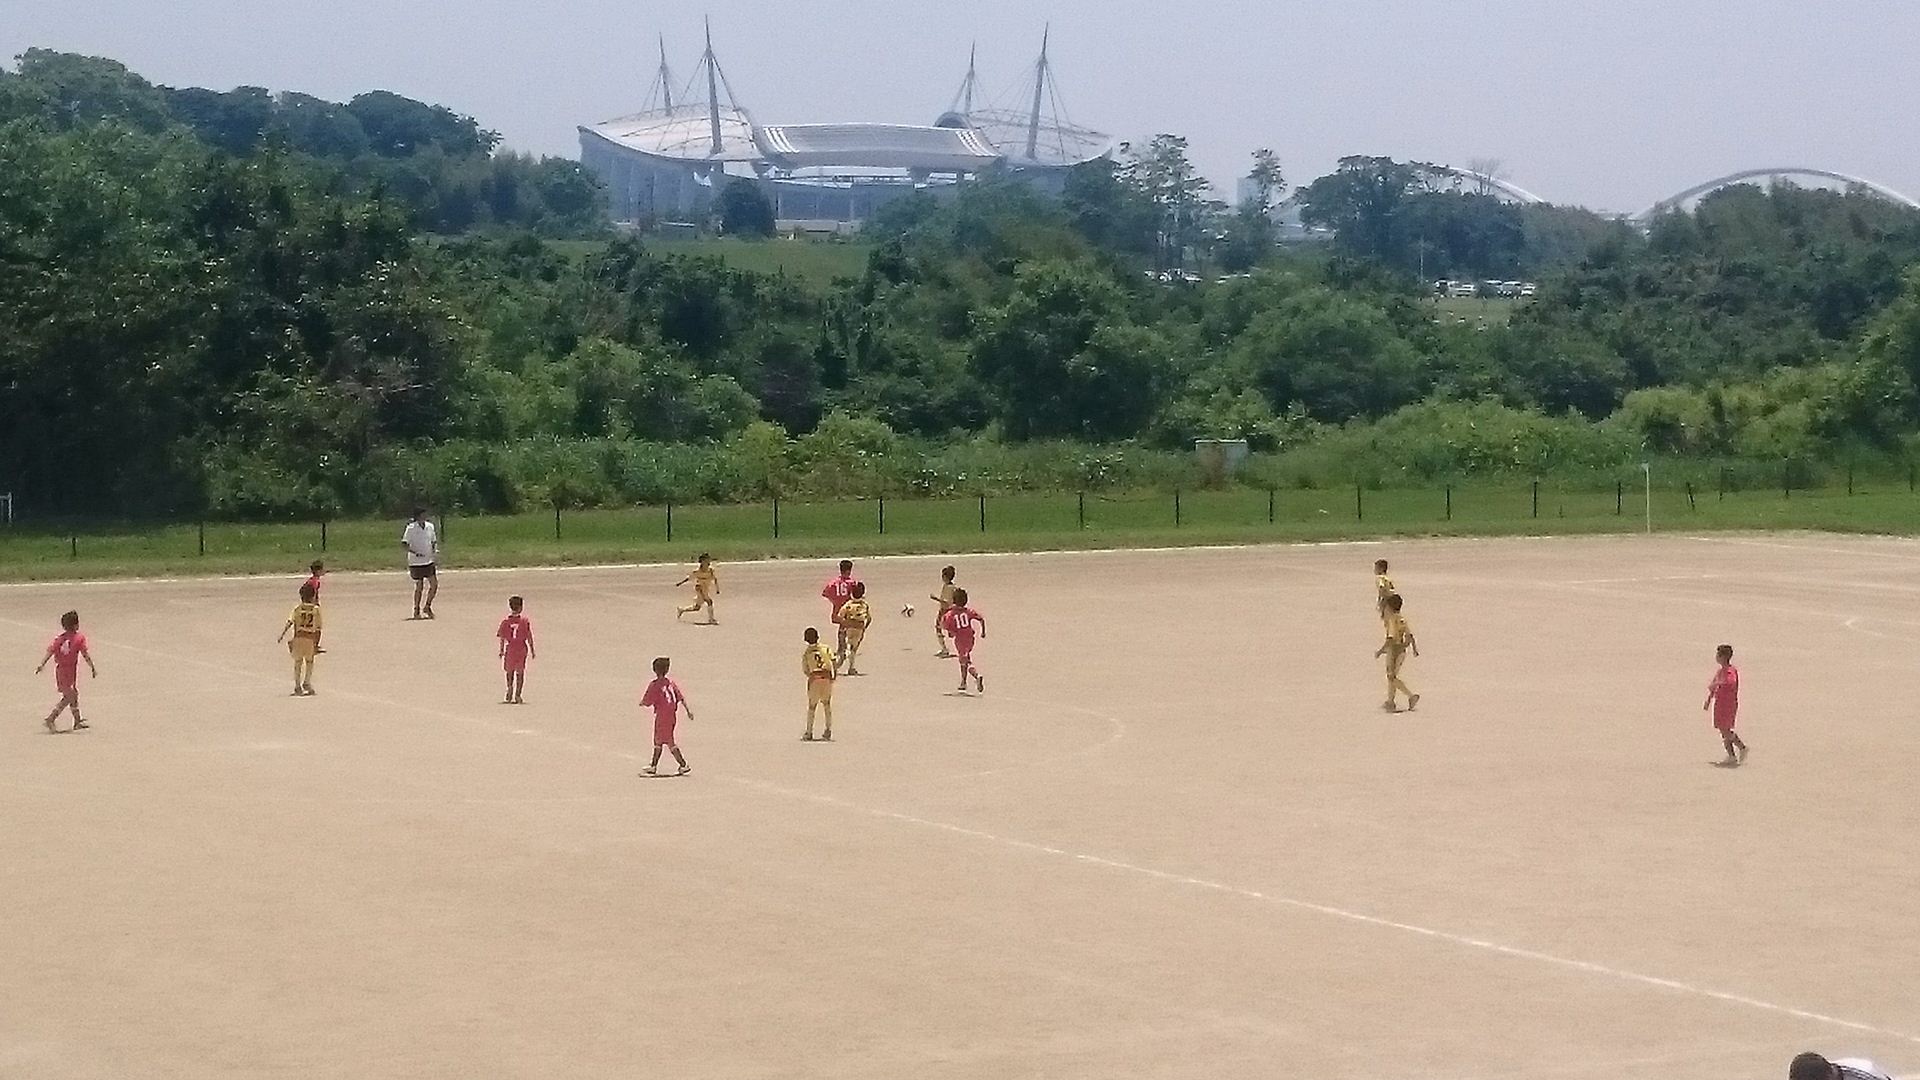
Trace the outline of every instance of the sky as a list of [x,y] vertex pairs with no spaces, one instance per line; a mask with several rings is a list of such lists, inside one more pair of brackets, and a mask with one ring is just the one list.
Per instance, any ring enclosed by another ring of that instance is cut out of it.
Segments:
[[1126,141],[1168,131],[1188,137],[1194,161],[1228,199],[1255,148],[1272,147],[1295,184],[1329,172],[1341,155],[1373,154],[1450,164],[1496,158],[1505,178],[1554,202],[1633,212],[1695,183],[1748,167],[1811,166],[1861,176],[1920,198],[1920,149],[1914,105],[1920,94],[1920,4],[1909,0],[1501,0],[1324,0],[1316,3],[1249,0],[834,0],[710,0],[702,6],[587,0],[506,3],[502,0],[0,0],[0,57],[34,46],[113,57],[163,85],[293,89],[337,100],[382,88],[472,114],[515,149],[577,157],[576,127],[639,109],[658,62],[658,34],[680,79],[690,75],[701,47],[702,15],[710,16],[717,54],[742,104],[761,122],[873,121],[930,124],[955,96],[974,42],[988,97],[1014,104],[1050,23],[1052,64],[1069,119]]

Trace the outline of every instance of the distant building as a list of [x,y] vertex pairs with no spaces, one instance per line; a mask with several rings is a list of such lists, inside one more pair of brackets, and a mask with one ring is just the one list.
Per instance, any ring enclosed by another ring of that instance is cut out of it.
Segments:
[[972,61],[952,107],[930,126],[871,123],[760,124],[735,101],[709,39],[692,80],[677,92],[664,54],[645,107],[640,112],[579,129],[583,164],[606,184],[613,220],[646,223],[705,219],[718,189],[737,176],[755,179],[774,205],[776,219],[818,231],[821,223],[860,223],[890,201],[921,189],[939,194],[991,168],[1005,168],[1055,190],[1071,166],[1106,156],[1112,150],[1110,137],[1059,118],[1045,42],[1032,72],[1032,98],[1025,112],[975,106],[978,79]]

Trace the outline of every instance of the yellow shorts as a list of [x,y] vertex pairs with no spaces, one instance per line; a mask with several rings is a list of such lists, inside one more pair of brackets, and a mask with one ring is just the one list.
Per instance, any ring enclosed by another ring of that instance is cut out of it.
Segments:
[[289,643],[289,651],[294,658],[303,660],[312,659],[316,654],[318,643],[317,639],[309,637],[295,636]]
[[822,704],[830,702],[832,695],[834,680],[829,678],[808,678],[808,700],[810,705]]

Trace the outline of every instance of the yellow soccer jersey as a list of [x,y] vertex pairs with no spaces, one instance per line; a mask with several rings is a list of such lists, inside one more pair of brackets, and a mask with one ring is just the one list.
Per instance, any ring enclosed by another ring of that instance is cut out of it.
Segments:
[[1405,649],[1408,645],[1412,638],[1412,633],[1402,614],[1395,612],[1387,612],[1386,617],[1386,641],[1388,645],[1398,649]]
[[938,589],[938,599],[943,611],[952,604],[957,586],[951,583],[945,583]]
[[834,674],[835,662],[832,652],[825,644],[816,644],[805,647],[801,660],[802,670],[809,679],[820,678],[832,678]]
[[1377,602],[1384,605],[1386,598],[1395,593],[1395,586],[1389,575],[1381,574],[1376,576]]
[[301,603],[294,607],[288,617],[295,637],[318,638],[322,629],[322,615],[320,606],[315,603]]
[[840,621],[843,626],[864,628],[870,625],[872,619],[871,608],[867,601],[861,598],[854,598],[848,600],[842,607],[840,613]]
[[704,593],[712,593],[718,590],[717,569],[711,565],[704,567],[697,567],[690,572],[689,578],[697,591]]

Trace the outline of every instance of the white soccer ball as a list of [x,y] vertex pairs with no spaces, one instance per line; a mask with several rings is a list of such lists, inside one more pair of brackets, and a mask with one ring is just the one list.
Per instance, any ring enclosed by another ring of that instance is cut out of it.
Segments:
[[915,609],[910,603],[902,606],[901,613],[903,616],[911,618],[914,614]]

